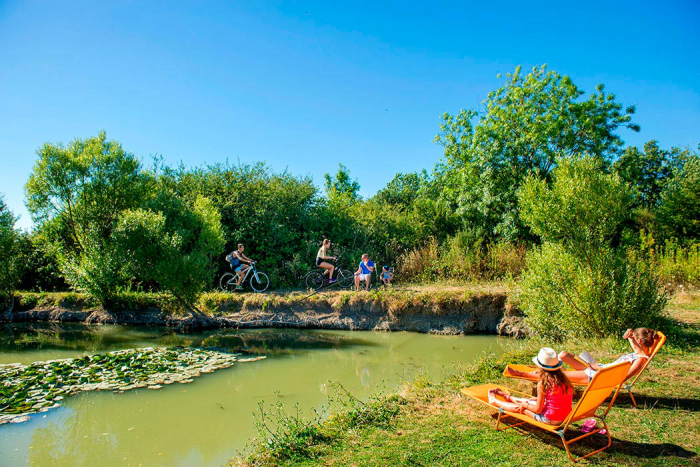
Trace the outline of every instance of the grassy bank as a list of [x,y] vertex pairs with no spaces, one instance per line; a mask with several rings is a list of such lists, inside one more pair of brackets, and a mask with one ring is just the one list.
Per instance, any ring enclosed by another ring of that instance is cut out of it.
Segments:
[[[377,398],[367,403],[350,402],[324,421],[304,422],[286,419],[278,412],[275,419],[282,430],[261,438],[244,458],[232,461],[232,465],[334,465],[338,466],[413,465],[571,465],[558,438],[535,429],[496,431],[491,409],[460,397],[459,387],[494,382],[525,391],[531,390],[532,384],[505,379],[501,375],[506,362],[527,363],[543,343],[530,339],[511,342],[509,350],[500,358],[485,357],[466,368],[456,368],[453,376],[442,382],[419,380],[405,385],[399,394]],[[700,379],[697,372],[700,362],[700,293],[681,293],[674,296],[669,306],[671,317],[663,328],[669,338],[668,342],[633,388],[640,407],[634,408],[628,395],[622,392],[607,418],[614,443],[609,449],[580,463],[603,465],[698,465],[700,450]],[[561,347],[571,351],[590,350],[602,361],[610,361],[629,349],[622,338],[565,342]],[[594,435],[573,446],[573,453],[581,455],[604,445],[604,435]]]
[[[332,287],[312,296],[308,291],[276,291],[263,294],[209,292],[202,295],[196,305],[199,309],[213,316],[251,311],[273,312],[294,309],[328,309],[341,311],[347,309],[381,312],[396,315],[417,313],[444,314],[469,308],[486,297],[491,298],[494,307],[505,308],[510,289],[506,283],[490,282],[456,286],[444,285],[420,285],[391,288],[376,288],[368,293],[340,290]],[[20,311],[58,308],[74,311],[101,309],[98,305],[86,295],[72,292],[19,292],[16,296],[15,310]],[[117,295],[109,311],[132,311],[156,309],[175,314],[185,311],[174,298],[166,294],[138,292],[130,292]]]

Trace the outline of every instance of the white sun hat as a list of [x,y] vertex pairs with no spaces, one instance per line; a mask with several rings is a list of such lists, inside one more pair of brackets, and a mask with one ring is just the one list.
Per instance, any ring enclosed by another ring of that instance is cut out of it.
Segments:
[[557,354],[555,350],[547,347],[542,347],[537,356],[532,359],[533,363],[540,368],[547,370],[555,370],[561,367],[564,364],[559,359]]

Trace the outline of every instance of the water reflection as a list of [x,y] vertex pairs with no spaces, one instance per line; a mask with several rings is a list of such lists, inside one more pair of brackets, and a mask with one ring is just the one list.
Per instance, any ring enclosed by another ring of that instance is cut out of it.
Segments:
[[25,363],[133,347],[185,345],[212,347],[267,356],[266,360],[241,364],[200,377],[190,384],[169,386],[157,391],[142,389],[122,393],[94,392],[67,398],[61,408],[31,418],[27,423],[0,426],[0,466],[44,465],[157,466],[221,466],[255,434],[252,414],[261,400],[269,403],[281,399],[290,407],[298,402],[305,414],[327,402],[328,380],[338,380],[357,397],[364,398],[381,388],[394,389],[403,380],[423,371],[437,379],[454,370],[456,362],[469,362],[489,346],[498,353],[497,339],[492,336],[434,336],[411,333],[383,333],[336,331],[222,329],[190,334],[179,334],[165,328],[108,326],[14,324],[0,327],[0,363],[20,361]]
[[[186,346],[214,348],[228,351],[271,356],[291,355],[303,351],[322,349],[337,349],[356,346],[373,346],[373,342],[357,337],[328,334],[312,331],[264,329],[256,330],[221,329],[189,334],[177,333],[165,327],[139,327],[108,325],[95,325],[43,323],[4,324],[0,326],[0,352],[7,354],[58,350],[96,353],[100,351],[149,346],[163,347]],[[9,363],[2,358],[1,363]]]

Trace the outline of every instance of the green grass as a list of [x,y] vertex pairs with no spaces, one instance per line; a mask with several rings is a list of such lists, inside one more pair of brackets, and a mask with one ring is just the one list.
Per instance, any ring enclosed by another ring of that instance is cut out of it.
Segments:
[[[317,421],[315,436],[304,441],[304,448],[290,456],[279,444],[274,452],[266,448],[264,442],[253,443],[253,449],[243,457],[232,461],[232,465],[335,466],[382,466],[529,465],[572,466],[559,438],[534,428],[496,432],[492,409],[460,396],[459,387],[490,382],[499,383],[528,393],[533,387],[530,383],[503,378],[501,374],[506,363],[527,363],[544,342],[533,339],[510,342],[510,349],[501,357],[485,356],[467,368],[456,368],[452,376],[441,382],[433,382],[423,378],[406,385],[400,392],[402,403],[391,416],[389,424],[363,423],[354,426],[347,421],[354,419],[358,406],[342,407],[325,421]],[[700,366],[700,293],[675,295],[669,306],[671,318],[664,329],[669,340],[633,388],[639,407],[634,409],[627,393],[622,392],[607,418],[614,442],[609,449],[579,463],[607,466],[670,465],[700,465],[700,378],[697,373]],[[590,350],[602,361],[610,361],[628,349],[623,339],[608,338],[567,342],[556,347],[573,351]],[[575,455],[582,455],[604,445],[604,435],[592,435],[571,447]],[[392,404],[391,396],[377,396],[372,410],[382,410],[382,404]],[[286,435],[298,441],[293,430]]]

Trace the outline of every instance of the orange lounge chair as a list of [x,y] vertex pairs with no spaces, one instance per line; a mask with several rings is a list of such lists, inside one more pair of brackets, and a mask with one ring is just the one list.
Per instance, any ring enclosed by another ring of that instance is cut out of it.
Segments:
[[[503,409],[488,403],[488,390],[499,388],[504,391],[524,397],[530,397],[529,395],[509,390],[505,387],[493,384],[488,384],[461,389],[462,393],[497,410],[498,414],[496,429],[500,431],[501,418],[505,416],[515,418],[521,422],[508,425],[503,430],[528,423],[549,432],[556,434],[561,438],[569,458],[574,462],[607,449],[613,442],[605,419],[613,404],[629,371],[630,362],[622,362],[605,368],[597,372],[580,399],[566,419],[558,426],[541,423],[528,416],[523,414],[507,412]],[[606,446],[578,458],[574,458],[570,452],[569,445],[605,429],[608,441]],[[593,417],[602,421],[603,427],[595,429],[588,433],[581,435],[570,440],[566,439],[565,434],[574,422]],[[598,409],[613,392],[613,396],[601,417],[596,415]]]
[[[651,348],[650,356],[649,357],[638,372],[630,378],[630,380],[623,385],[623,388],[629,392],[634,407],[638,407],[636,401],[632,393],[631,389],[641,375],[666,341],[666,336],[661,332],[656,332],[659,337]],[[530,365],[509,364],[507,367],[524,372],[531,372],[538,369],[536,366]],[[525,379],[533,382],[537,382],[538,377],[531,377],[515,376],[508,373],[506,367],[503,374],[505,377],[517,379]],[[572,383],[577,386],[587,386],[587,384],[577,383]]]

